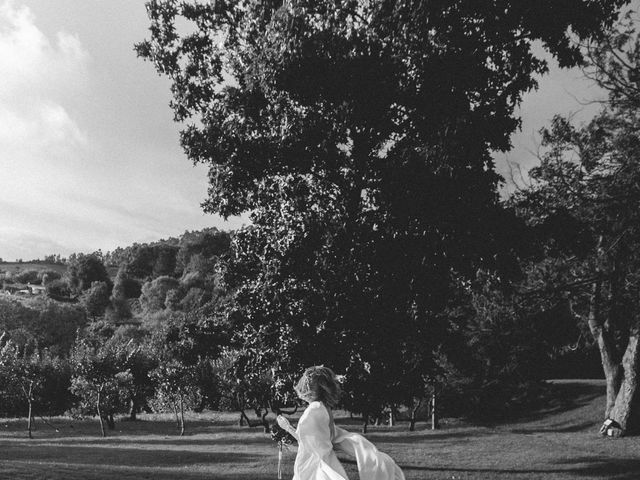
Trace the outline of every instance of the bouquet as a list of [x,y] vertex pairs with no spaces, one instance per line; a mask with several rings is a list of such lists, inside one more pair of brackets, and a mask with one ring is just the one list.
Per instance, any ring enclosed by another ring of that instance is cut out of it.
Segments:
[[[278,447],[278,479],[282,480],[282,454],[283,448],[292,445],[296,440],[294,435],[295,431],[288,421],[281,416],[278,416],[277,422],[271,425],[271,439],[277,443]],[[281,425],[284,425],[284,429]]]

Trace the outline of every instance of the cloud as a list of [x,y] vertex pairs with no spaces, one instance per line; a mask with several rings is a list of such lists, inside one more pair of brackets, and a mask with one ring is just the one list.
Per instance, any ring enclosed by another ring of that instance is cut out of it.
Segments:
[[[18,188],[25,195],[24,184],[30,179],[55,174],[55,163],[75,153],[86,144],[86,136],[74,120],[64,105],[66,99],[80,93],[86,88],[89,57],[76,36],[60,31],[52,42],[37,27],[30,10],[11,1],[4,1],[0,6],[0,106],[0,153],[2,173],[0,181],[0,199],[18,193]],[[32,197],[23,199],[27,204],[39,199],[36,187]]]
[[203,214],[198,204],[206,197],[206,167],[189,165],[179,146],[177,130],[167,104],[170,95],[168,81],[157,76],[152,66],[136,58],[132,45],[145,37],[148,24],[143,2],[88,2],[84,0],[0,0],[0,257],[32,259],[53,253],[89,252],[179,235],[185,230],[213,226],[235,228],[246,222],[246,218],[225,223],[220,218]]
[[[35,242],[28,241],[29,235],[37,235],[37,244],[42,244],[50,232],[45,223],[32,221],[34,212],[55,214],[57,194],[74,182],[68,168],[77,164],[87,151],[87,137],[68,109],[72,99],[87,90],[90,57],[76,36],[61,31],[49,39],[36,25],[34,16],[28,8],[9,0],[0,3],[0,116],[0,221],[3,227],[0,233],[4,238],[0,255],[11,249],[5,246],[10,237],[14,251],[21,253]],[[54,240],[49,239],[51,246],[60,244]]]
[[56,95],[64,91],[71,92],[86,78],[86,68],[89,56],[76,36],[62,31],[58,32],[53,42],[35,25],[35,19],[28,7],[16,5],[13,1],[5,0],[0,6],[0,74],[3,80],[0,98],[4,103],[8,100],[12,102],[27,103],[37,98],[45,98]]

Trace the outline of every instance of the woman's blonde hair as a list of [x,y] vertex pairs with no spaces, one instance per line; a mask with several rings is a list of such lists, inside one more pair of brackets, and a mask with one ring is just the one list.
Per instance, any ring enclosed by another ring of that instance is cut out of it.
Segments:
[[331,369],[323,366],[314,366],[306,369],[302,376],[295,387],[296,392],[300,398],[308,402],[319,401],[323,402],[327,406],[333,408],[338,404],[341,393],[341,389],[335,374]]

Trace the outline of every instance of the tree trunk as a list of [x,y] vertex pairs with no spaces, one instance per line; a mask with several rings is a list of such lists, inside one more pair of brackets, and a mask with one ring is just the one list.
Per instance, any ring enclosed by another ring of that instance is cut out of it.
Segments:
[[266,416],[268,412],[261,415],[256,422],[252,422],[250,418],[246,414],[243,408],[240,411],[240,426],[244,426],[242,420],[246,421],[248,427],[253,428],[262,425],[266,433],[270,430],[268,423],[266,420]]
[[601,360],[606,381],[606,395],[605,418],[611,418],[611,413],[615,406],[623,377],[625,374],[623,367],[616,358],[617,354],[611,334],[601,325],[591,329],[592,333],[597,342],[601,356]]
[[620,360],[620,354],[617,350],[611,329],[615,328],[613,317],[606,322],[600,307],[602,300],[602,280],[598,279],[594,284],[590,300],[588,322],[590,330],[598,345],[606,381],[606,394],[605,421],[600,433],[611,436],[620,436],[638,431],[637,415],[635,415],[636,420],[632,420],[636,402],[637,380],[640,356],[638,349],[638,342],[639,332],[631,331],[623,357]]
[[130,400],[130,405],[129,418],[132,422],[137,420],[137,416],[138,408],[137,403],[133,397]]
[[621,425],[614,424],[608,429],[609,420],[617,420],[610,418],[615,407],[623,375],[622,367],[617,358],[618,356],[613,339],[609,330],[605,325],[605,320],[601,311],[602,293],[602,280],[598,279],[593,285],[589,303],[588,324],[590,331],[597,343],[599,350],[606,381],[606,402],[604,416],[605,422],[600,431],[604,434],[618,436],[623,434],[623,429]]
[[180,421],[178,411],[178,405],[175,400],[175,397],[172,397],[172,401],[171,402],[174,413],[174,415],[176,423],[176,427],[179,428],[180,428]]
[[409,431],[415,431],[415,427],[417,418],[417,413],[422,403],[422,399],[419,399],[417,403],[415,403],[411,411]]
[[[245,411],[245,406],[244,397],[239,394],[237,394],[235,400],[238,407],[240,411],[240,416],[238,425],[242,427],[244,424],[246,415],[244,409]],[[250,426],[250,423],[247,417],[247,425]]]
[[34,438],[32,436],[32,399],[33,381],[31,381],[29,385],[28,396],[27,400],[28,402],[28,438],[30,439]]
[[97,393],[97,400],[96,405],[98,417],[99,419],[102,436],[102,437],[106,437],[106,433],[105,431],[103,417],[100,405],[101,401],[101,389],[99,389]]
[[637,333],[630,336],[626,350],[622,360],[623,378],[618,391],[614,406],[609,413],[608,418],[617,422],[620,427],[620,435],[627,433],[637,433],[637,425],[631,423],[630,420],[633,414],[634,401],[636,397],[638,382],[638,370],[640,353],[638,349],[638,335]]
[[115,429],[115,422],[114,418],[113,413],[109,413],[106,417],[107,425],[110,431]]
[[181,393],[179,397],[180,415],[180,436],[183,436],[185,432],[184,410],[184,403],[183,396]]
[[246,420],[247,426],[252,427],[254,426],[251,422],[243,408],[240,410],[241,420],[244,419]]
[[439,428],[439,424],[437,415],[436,400],[436,395],[435,390],[432,395],[431,402],[431,430],[435,430]]
[[602,317],[600,307],[601,300],[602,280],[598,280],[594,283],[590,300],[588,323],[591,332],[598,345],[606,381],[606,395],[605,418],[609,418],[611,410],[613,409],[620,386],[622,371],[621,367],[617,358],[617,354],[614,343]]
[[262,414],[261,423],[262,421],[263,429],[264,433],[269,433],[270,429],[269,423],[268,422],[266,418],[269,412],[268,409],[265,408],[264,412]]

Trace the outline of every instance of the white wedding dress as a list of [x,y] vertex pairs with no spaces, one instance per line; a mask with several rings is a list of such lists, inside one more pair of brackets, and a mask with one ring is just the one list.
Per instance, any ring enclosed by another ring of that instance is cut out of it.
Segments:
[[298,451],[294,467],[294,475],[293,480],[348,480],[348,476],[336,455],[335,450],[342,451],[356,458],[360,480],[405,480],[404,474],[392,459],[386,454],[377,450],[375,446],[360,434],[349,432],[334,425],[331,415],[323,403],[315,401],[309,404],[302,416],[295,431],[298,442]]

